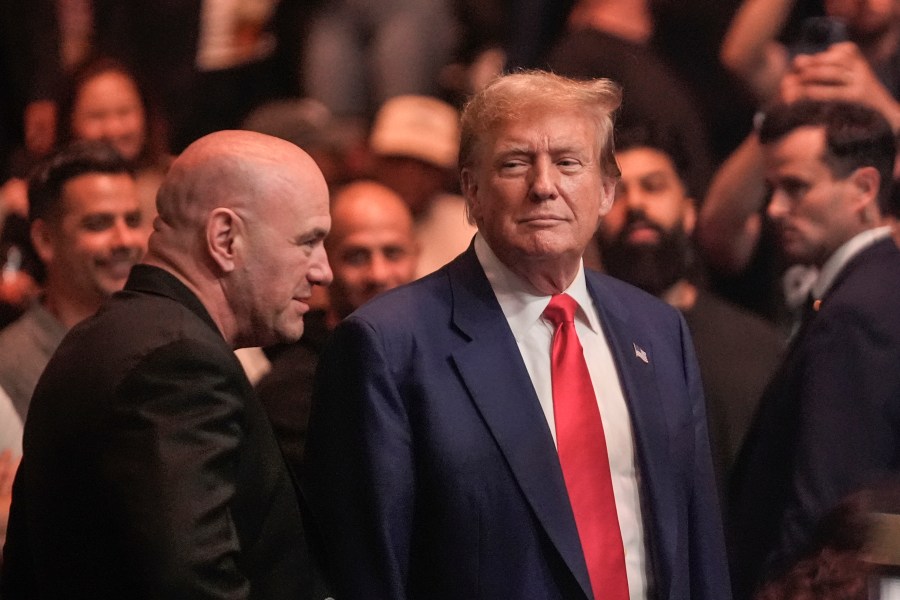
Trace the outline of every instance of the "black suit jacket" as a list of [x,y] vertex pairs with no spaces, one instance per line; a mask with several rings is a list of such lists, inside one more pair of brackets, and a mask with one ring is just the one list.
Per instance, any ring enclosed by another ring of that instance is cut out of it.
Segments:
[[305,542],[296,491],[268,422],[238,361],[198,299],[177,279],[159,268],[136,265],[126,286],[92,318],[75,327],[58,348],[36,388],[25,430],[24,457],[16,479],[4,562],[3,599],[19,598],[311,598]]
[[732,543],[732,567],[736,598],[747,597],[760,578],[782,569],[803,552],[819,519],[846,495],[900,469],[900,250],[887,238],[862,251],[844,267],[823,299],[819,312],[799,331],[782,365],[763,395],[757,415],[736,466],[732,482],[732,522],[735,528]]

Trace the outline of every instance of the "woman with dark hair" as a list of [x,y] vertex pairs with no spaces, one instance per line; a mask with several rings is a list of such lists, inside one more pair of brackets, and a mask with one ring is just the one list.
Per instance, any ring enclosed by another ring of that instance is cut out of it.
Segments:
[[168,134],[166,125],[140,84],[138,77],[121,62],[107,57],[96,57],[82,64],[73,71],[60,98],[59,104],[61,119],[60,144],[79,139],[94,140],[99,139],[109,142],[137,170],[148,168],[167,168],[170,159],[167,141]]

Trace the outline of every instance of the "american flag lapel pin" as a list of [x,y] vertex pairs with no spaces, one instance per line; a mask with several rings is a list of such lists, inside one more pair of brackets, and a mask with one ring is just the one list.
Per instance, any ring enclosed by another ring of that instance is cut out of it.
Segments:
[[649,359],[645,350],[637,345],[636,343],[633,343],[633,347],[635,352],[635,356],[641,360],[646,364],[649,364]]

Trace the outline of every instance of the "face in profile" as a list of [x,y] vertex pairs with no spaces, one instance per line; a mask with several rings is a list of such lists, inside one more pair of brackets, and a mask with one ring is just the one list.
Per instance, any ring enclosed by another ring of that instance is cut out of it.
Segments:
[[338,193],[332,208],[332,231],[325,243],[334,275],[329,292],[331,307],[339,317],[343,318],[378,294],[413,280],[418,253],[410,211],[399,196],[384,186],[371,182],[360,182],[346,187]]
[[307,164],[300,166],[291,163],[283,165],[280,173],[273,171],[272,178],[279,182],[262,188],[268,197],[259,201],[252,220],[246,222],[247,242],[238,270],[235,291],[231,301],[254,345],[296,341],[303,333],[303,315],[310,310],[309,302],[315,285],[328,285],[333,278],[323,243],[331,224],[326,183],[317,170],[315,181],[308,174],[305,178],[290,169],[310,168]]
[[123,288],[132,266],[140,260],[146,250],[147,232],[142,226],[141,211],[134,179],[128,174],[89,173],[71,179],[63,186],[61,215],[36,222],[33,237],[39,255],[52,271],[63,275],[55,280],[68,286],[68,294],[74,299],[90,303],[96,302]]
[[782,251],[790,262],[821,266],[842,243],[853,235],[857,217],[851,197],[856,191],[851,178],[837,178],[822,160],[826,146],[824,129],[819,127],[801,127],[765,147],[766,179],[772,193],[767,213],[776,227]]
[[471,212],[480,232],[501,261],[515,271],[520,267],[548,261],[578,262],[596,230],[600,218],[610,208],[615,181],[602,175],[598,156],[597,129],[594,123],[579,112],[537,109],[519,119],[500,125],[481,147],[475,166],[463,170],[463,186]]
[[142,152],[146,137],[146,115],[138,90],[133,80],[124,74],[117,71],[107,71],[100,73],[86,81],[79,90],[72,108],[71,123],[72,134],[76,139],[93,140],[103,140],[109,143],[127,160],[135,160]]

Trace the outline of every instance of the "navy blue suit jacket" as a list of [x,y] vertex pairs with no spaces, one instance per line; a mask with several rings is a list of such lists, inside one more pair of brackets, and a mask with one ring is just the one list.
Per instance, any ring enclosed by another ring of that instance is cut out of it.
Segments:
[[[467,252],[433,275],[387,293],[355,312],[338,327],[320,363],[307,446],[304,487],[315,522],[323,533],[323,556],[339,597],[345,600],[421,598],[572,599],[593,597],[553,438],[511,331],[471,246]],[[700,381],[688,333],[678,313],[651,296],[608,277],[589,272],[587,282],[613,352],[634,426],[644,521],[654,598],[677,600],[722,600],[730,597]],[[647,364],[636,355],[635,344],[647,352]]]
[[820,518],[851,492],[896,474],[900,468],[900,283],[900,251],[891,239],[885,239],[860,252],[843,268],[822,300],[820,311],[799,331],[780,369],[767,388],[738,460],[731,481],[732,563],[736,597],[749,598],[756,584],[787,567],[805,551]]

